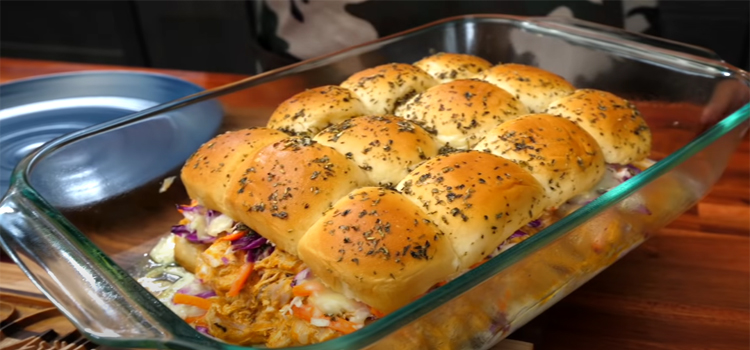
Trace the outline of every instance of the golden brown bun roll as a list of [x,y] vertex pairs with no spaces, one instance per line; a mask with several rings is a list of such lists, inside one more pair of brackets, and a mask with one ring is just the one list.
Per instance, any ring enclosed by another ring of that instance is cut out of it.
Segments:
[[512,161],[526,169],[543,185],[552,206],[559,206],[569,199],[590,189],[599,182],[606,172],[605,164],[602,152],[594,138],[574,123],[564,118],[547,114],[530,114],[504,123],[487,133],[485,138],[475,147],[476,150],[487,151]]
[[246,170],[237,172],[232,176],[228,190],[228,206],[222,212],[244,223],[283,250],[296,255],[298,241],[308,228],[334,203],[352,190],[367,184],[366,176],[355,164],[333,149],[306,138],[293,137],[275,143],[260,150],[254,158],[242,163],[240,169]]
[[300,242],[299,249],[300,258],[308,265],[312,272],[331,288],[348,296],[353,297],[383,312],[391,312],[407,304],[426,292],[437,283],[445,280],[458,269],[458,260],[450,242],[422,210],[403,195],[395,191],[378,187],[366,187],[354,191],[336,203],[333,208],[314,224]]
[[395,185],[402,179],[419,163],[438,154],[438,146],[429,133],[420,127],[404,119],[392,116],[367,116],[350,119],[326,129],[315,137],[315,141],[333,148],[355,162],[368,176],[372,183],[390,187]]
[[467,268],[491,253],[516,230],[541,215],[547,203],[544,189],[530,173],[509,160],[488,153],[476,151],[467,151],[436,157],[421,164],[396,187],[424,210],[427,214],[450,239],[456,252],[461,260],[462,268]]
[[192,243],[183,237],[175,236],[174,239],[175,244],[174,251],[174,256],[176,263],[187,270],[188,272],[195,273],[199,257],[202,252],[206,250],[209,246],[208,244],[198,244]]
[[442,146],[447,145],[453,148],[462,149],[469,149],[474,146],[485,133],[501,123],[529,112],[523,104],[507,92],[487,82],[476,80],[454,80],[456,81],[435,86],[416,96],[400,107],[396,108],[396,115],[418,122],[426,128],[436,132],[436,138]]
[[314,134],[328,126],[353,117],[367,114],[364,106],[361,102],[350,90],[337,86],[322,86],[299,93],[281,103],[273,113],[268,123],[268,127],[281,130],[293,134]]
[[370,68],[356,73],[343,82],[341,86],[350,90],[360,99],[370,114],[377,115],[392,114],[395,108],[410,98],[437,84],[436,80],[426,72],[412,65],[399,63],[392,63]]
[[265,128],[253,128],[229,132],[219,135],[202,145],[187,161],[181,170],[181,179],[190,198],[197,200],[200,204],[209,209],[221,211],[225,206],[226,202],[227,186],[229,182],[229,177],[236,172],[240,164],[248,160],[252,160],[254,156],[261,148],[288,137],[288,135],[276,130]]
[[543,113],[549,104],[556,99],[570,94],[575,91],[575,87],[560,76],[542,69],[530,66],[518,64],[505,64],[495,66],[478,74],[476,78],[493,84],[507,91],[517,98],[529,109],[530,113]]
[[449,82],[458,79],[468,79],[472,78],[477,74],[489,68],[493,65],[486,60],[476,56],[467,54],[449,53],[438,53],[427,57],[413,64],[417,67],[423,70],[432,76],[441,83]]
[[581,89],[570,95],[554,101],[547,109],[547,113],[558,115],[569,119],[591,134],[598,143],[604,154],[604,158],[607,163],[618,164],[627,164],[644,159],[649,155],[651,147],[651,133],[648,126],[635,106],[626,100],[608,92],[590,89]]

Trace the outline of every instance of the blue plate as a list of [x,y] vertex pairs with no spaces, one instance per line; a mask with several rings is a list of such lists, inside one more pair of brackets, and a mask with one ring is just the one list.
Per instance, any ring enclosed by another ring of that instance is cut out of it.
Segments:
[[[172,100],[203,91],[202,87],[180,79],[158,74],[112,71],[88,72],[52,75],[17,81],[0,85],[0,194],[8,189],[11,173],[19,160],[46,142],[65,134],[125,116]],[[32,184],[51,198],[51,203],[64,207],[79,206],[106,199],[145,183],[177,166],[201,145],[215,135],[221,123],[223,115],[221,107],[216,101],[206,101],[143,121],[132,126],[79,141],[63,153],[57,152],[41,161],[33,173]],[[147,159],[143,155],[159,156],[159,152],[165,153],[157,163],[139,164],[139,159]],[[92,167],[111,170],[98,172],[100,179],[88,176]]]

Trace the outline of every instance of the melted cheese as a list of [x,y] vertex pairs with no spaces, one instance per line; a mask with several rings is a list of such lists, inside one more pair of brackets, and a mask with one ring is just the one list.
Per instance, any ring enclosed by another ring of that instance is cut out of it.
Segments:
[[175,262],[174,252],[175,244],[175,236],[171,234],[159,240],[155,247],[150,251],[149,256],[153,261],[159,264],[170,264]]
[[205,215],[199,213],[187,212],[182,213],[188,221],[187,228],[192,231],[196,231],[200,238],[205,231],[207,224],[207,220]]
[[353,300],[348,298],[341,294],[326,289],[316,293],[308,298],[309,303],[326,315],[338,315],[343,313],[356,311],[359,307],[359,304]]
[[206,229],[206,234],[215,237],[219,234],[223,232],[230,232],[234,224],[233,220],[227,216],[222,214],[212,219],[208,225]]

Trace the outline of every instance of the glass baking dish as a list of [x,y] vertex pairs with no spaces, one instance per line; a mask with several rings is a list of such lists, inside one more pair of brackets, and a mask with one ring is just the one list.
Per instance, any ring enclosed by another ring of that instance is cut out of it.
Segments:
[[[133,277],[148,250],[181,218],[173,206],[189,201],[178,180],[166,193],[158,191],[164,177],[177,175],[182,161],[175,161],[169,147],[154,147],[143,153],[143,145],[154,141],[141,133],[165,113],[206,103],[245,101],[242,108],[226,105],[224,130],[263,125],[277,104],[303,89],[340,82],[358,70],[389,62],[412,62],[437,51],[472,53],[494,62],[511,62],[535,65],[561,75],[579,88],[605,89],[636,103],[652,130],[654,142],[651,157],[656,164],[553,225],[435,291],[360,330],[324,343],[300,347],[306,349],[392,349],[396,348],[487,349],[606,268],[701,199],[720,176],[748,126],[750,114],[748,74],[725,63],[708,50],[575,20],[486,15],[450,18],[373,42],[256,76],[203,93],[197,94],[54,140],[24,159],[14,171],[12,186],[0,205],[0,240],[4,249],[32,280],[86,336],[103,345],[120,347],[194,349],[252,349],[219,342],[195,331],[138,284]],[[90,202],[82,198],[111,176],[140,178],[132,161],[152,164],[157,170],[149,181],[134,183],[123,191],[121,186],[107,200]],[[108,147],[119,147],[117,154],[123,161],[101,163],[112,151]],[[88,184],[91,188],[69,192],[71,178],[79,187]]]

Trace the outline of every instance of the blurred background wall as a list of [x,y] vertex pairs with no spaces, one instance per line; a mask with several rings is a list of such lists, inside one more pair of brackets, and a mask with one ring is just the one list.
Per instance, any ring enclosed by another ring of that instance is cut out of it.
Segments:
[[[315,19],[325,22],[331,10],[312,12],[319,1],[327,1],[326,6],[339,6],[350,18],[368,21],[380,37],[450,16],[475,13],[499,13],[536,16],[554,15],[569,16],[710,48],[731,64],[750,69],[749,1],[602,0],[552,1],[397,1],[375,0],[269,0],[155,1],[121,0],[117,1],[1,1],[0,6],[0,56],[11,57],[248,74],[253,74],[293,62],[301,58],[286,51],[294,37],[285,36],[293,26],[305,25],[308,31],[314,27]],[[345,42],[343,46],[358,42]]]

